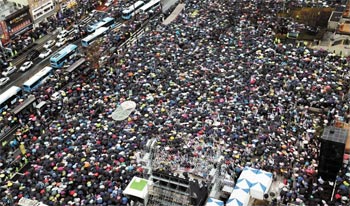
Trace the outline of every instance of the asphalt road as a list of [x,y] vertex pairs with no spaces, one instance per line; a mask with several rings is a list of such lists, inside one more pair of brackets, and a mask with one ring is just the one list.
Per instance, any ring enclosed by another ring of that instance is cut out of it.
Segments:
[[[5,85],[0,88],[0,93],[2,93],[12,86],[15,86],[22,87],[22,84],[26,81],[34,74],[44,67],[45,66],[49,64],[49,60],[50,56],[45,58],[46,59],[41,59],[39,58],[34,61],[34,66],[25,72],[23,72],[19,71],[19,67],[25,62],[25,57],[28,52],[26,52],[18,58],[16,58],[12,64],[17,66],[17,71],[9,76],[10,78],[10,83],[9,83]],[[46,43],[45,42],[56,37],[56,35],[53,35],[49,36],[45,36],[45,41],[42,41],[32,49],[36,49],[40,51],[44,50],[43,49],[43,45]],[[57,51],[60,48],[55,47],[57,48],[52,47],[53,52]]]
[[[52,52],[53,53],[44,59],[39,58],[34,61],[34,65],[30,69],[23,73],[23,72],[19,71],[19,67],[25,62],[25,58],[26,56],[31,50],[36,49],[40,52],[44,50],[43,45],[49,40],[54,39],[58,40],[56,38],[58,32],[55,32],[55,33],[47,35],[37,41],[36,40],[37,45],[17,58],[13,61],[13,65],[17,65],[17,71],[9,76],[10,78],[10,83],[7,84],[1,87],[0,88],[0,94],[2,93],[12,86],[15,86],[22,87],[23,83],[29,79],[36,73],[46,66],[49,66],[49,60],[52,55],[56,52],[61,49],[68,44],[74,44],[78,45],[78,50],[82,50],[81,42],[81,38],[73,42],[66,43],[64,46],[58,48],[54,46],[51,48]],[[118,28],[121,26],[123,22],[116,22]],[[91,19],[91,16],[86,18]],[[98,11],[103,13],[105,13],[102,11]]]

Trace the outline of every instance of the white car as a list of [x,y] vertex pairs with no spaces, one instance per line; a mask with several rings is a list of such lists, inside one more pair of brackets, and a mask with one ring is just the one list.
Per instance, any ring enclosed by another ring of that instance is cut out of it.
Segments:
[[10,78],[8,77],[2,77],[4,78],[0,78],[0,86],[1,86],[5,85],[8,81],[9,83]]
[[3,77],[4,76],[8,76],[16,71],[17,67],[15,66],[9,66],[11,67],[7,67],[5,70],[5,71],[2,72]]
[[66,37],[69,33],[67,30],[62,30],[57,36],[58,39],[61,39]]
[[107,7],[109,7],[112,3],[113,5],[114,0],[107,0],[104,5]]
[[62,38],[58,40],[55,45],[56,47],[60,47],[64,45],[67,41],[65,38]]
[[97,11],[96,10],[92,10],[89,14],[90,17],[93,17],[96,13]]
[[48,49],[55,45],[56,41],[54,40],[50,40],[46,42],[43,46],[43,48]]
[[54,101],[55,101],[59,99],[63,96],[64,96],[64,91],[60,90],[55,92],[51,95],[50,99]]
[[32,65],[33,67],[33,62],[31,61],[27,61],[24,63],[23,64],[20,68],[20,71],[24,72],[24,71],[28,70]]
[[52,52],[50,49],[48,49],[46,50],[41,53],[40,52],[39,58],[43,59],[50,55]]

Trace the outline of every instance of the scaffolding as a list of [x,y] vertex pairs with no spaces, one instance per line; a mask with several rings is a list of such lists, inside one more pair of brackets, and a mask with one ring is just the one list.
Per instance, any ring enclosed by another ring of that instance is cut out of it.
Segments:
[[191,195],[190,182],[189,180],[174,176],[170,175],[152,175],[151,178],[153,183],[149,189],[149,200],[147,205],[156,206],[191,206],[191,200],[196,197],[193,195]]

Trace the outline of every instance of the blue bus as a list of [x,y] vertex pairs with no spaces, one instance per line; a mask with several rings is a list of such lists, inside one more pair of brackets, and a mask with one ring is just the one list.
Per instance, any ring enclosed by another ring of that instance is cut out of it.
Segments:
[[122,11],[122,18],[126,20],[132,19],[131,18],[131,17],[138,13],[139,8],[141,8],[144,4],[144,2],[142,1],[138,1],[134,3],[134,4],[127,8]]
[[54,68],[62,68],[64,64],[76,54],[78,47],[78,46],[73,44],[69,44],[61,50],[52,56],[51,55],[50,62],[51,66]]
[[3,93],[0,96],[0,112],[4,112],[2,111],[5,110],[9,108],[9,107],[17,102],[17,99],[20,95],[21,97],[21,88],[16,86],[12,86]]
[[95,40],[105,35],[109,29],[110,28],[102,27],[97,29],[96,28],[95,32],[89,35],[83,39],[82,40],[82,45],[83,47],[87,47],[92,44]]
[[23,89],[25,92],[29,92],[35,89],[44,83],[50,76],[53,72],[53,68],[48,66],[45,67],[33,76],[30,79],[23,83]]
[[139,13],[146,13],[153,12],[159,8],[161,7],[161,3],[160,0],[151,0],[139,9]]
[[90,33],[94,32],[99,28],[103,27],[110,28],[114,28],[115,26],[115,19],[111,17],[107,17],[98,22],[92,25],[89,25],[87,29],[87,32]]

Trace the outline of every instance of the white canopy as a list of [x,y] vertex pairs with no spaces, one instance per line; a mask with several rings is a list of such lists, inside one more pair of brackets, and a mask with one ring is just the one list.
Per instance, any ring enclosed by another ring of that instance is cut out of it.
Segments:
[[228,200],[226,203],[226,206],[248,206],[249,201],[250,199],[249,190],[247,189],[243,189],[236,187],[235,187]]
[[258,182],[252,185],[252,186],[250,189],[250,194],[253,198],[261,200],[265,199],[264,198],[264,194],[266,194],[269,190],[271,186],[272,182],[272,173],[267,172],[260,170],[259,170],[256,177],[257,177]]
[[240,176],[239,175],[239,179],[247,179],[251,184],[252,182],[252,184],[257,182],[257,174],[258,170],[253,168],[247,167],[245,167],[242,172]]
[[252,183],[248,180],[244,178],[240,178],[237,180],[236,187],[243,189],[247,189],[249,190],[253,184],[254,183]]
[[117,121],[121,121],[127,119],[131,113],[135,110],[136,106],[136,103],[132,101],[126,101],[122,103],[121,104],[114,112],[113,112],[111,116],[113,120]]

